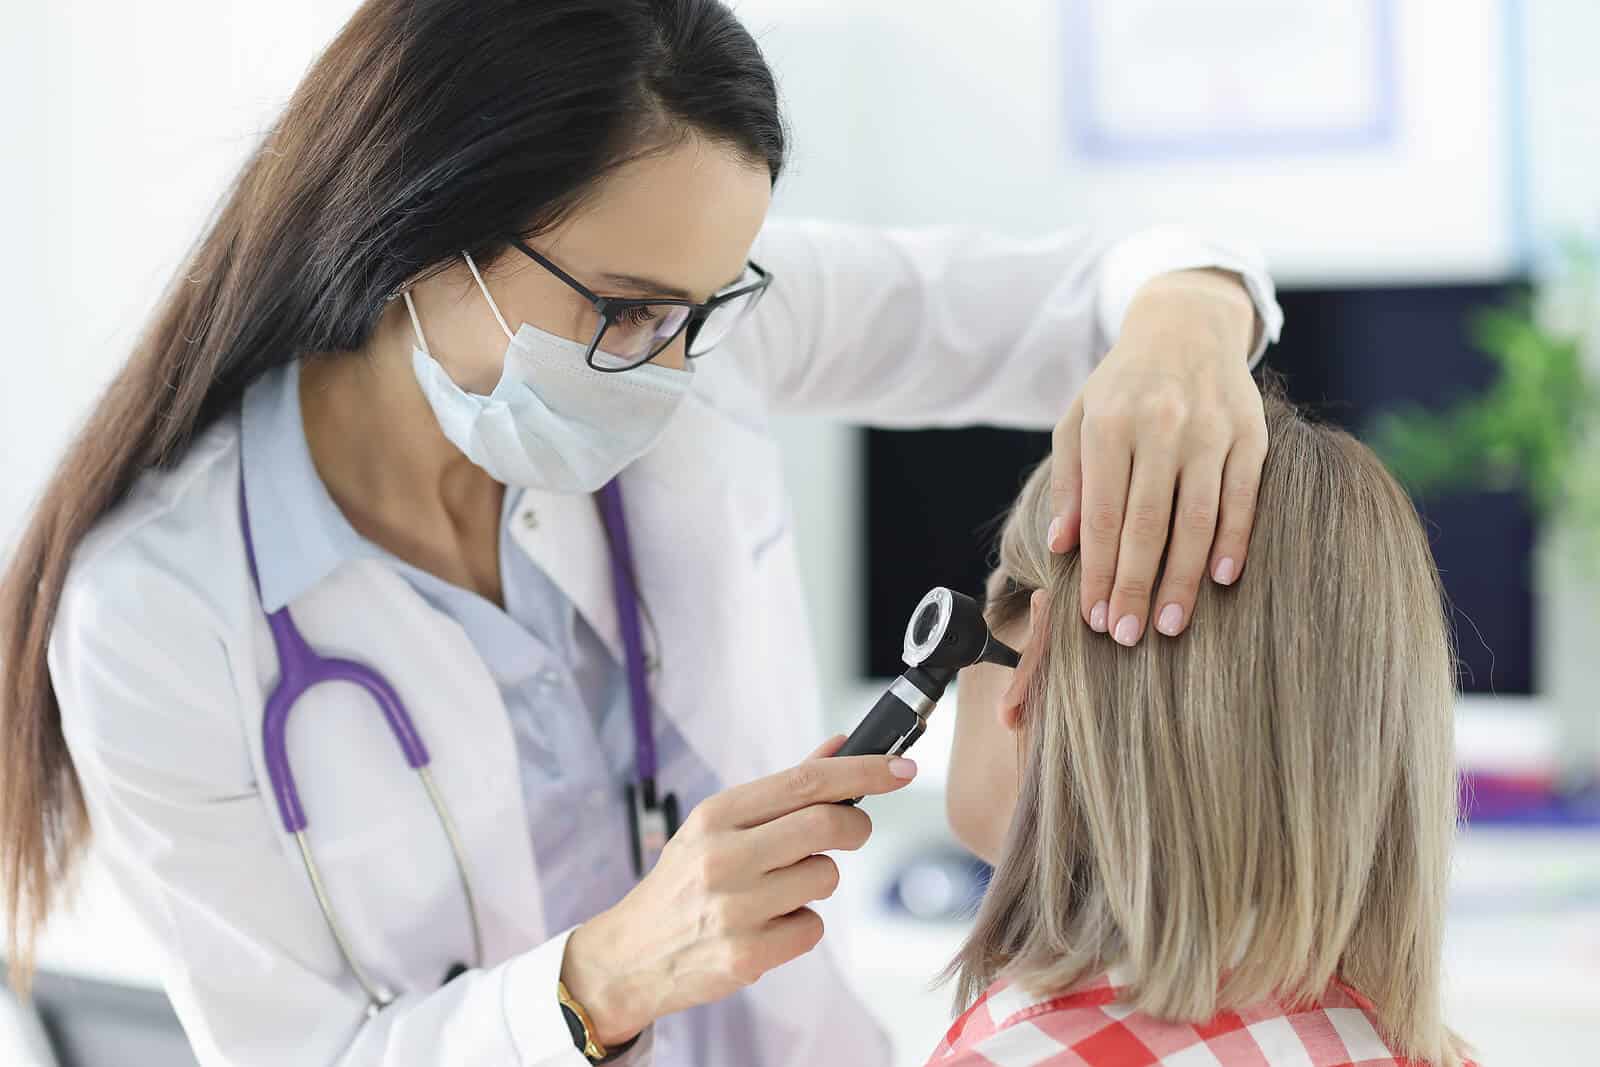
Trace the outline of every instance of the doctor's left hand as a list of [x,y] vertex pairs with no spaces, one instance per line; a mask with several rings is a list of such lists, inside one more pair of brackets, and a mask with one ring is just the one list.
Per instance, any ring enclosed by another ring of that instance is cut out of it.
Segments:
[[[1126,313],[1119,341],[1096,368],[1052,435],[1052,521],[1046,535],[1052,552],[1079,547],[1083,578],[1080,614],[1091,627],[1127,646],[1137,643],[1152,618],[1159,632],[1173,637],[1188,626],[1201,580],[1232,584],[1244,566],[1267,439],[1262,398],[1248,367],[1256,320],[1253,302],[1235,274],[1198,269],[1159,276],[1142,287]],[[1159,590],[1153,588],[1164,552],[1166,563]]]
[[806,905],[831,896],[838,883],[839,870],[826,851],[859,849],[871,832],[871,820],[861,808],[834,803],[853,797],[888,793],[906,786],[915,775],[914,762],[882,756],[829,757],[843,743],[843,736],[832,738],[804,761],[788,770],[720,792],[698,805],[667,844],[656,865],[622,901],[575,930],[567,944],[561,979],[590,1015],[603,1045],[620,1045],[664,1015],[722,999],[757,980],[762,974],[813,949],[823,934],[822,919]]

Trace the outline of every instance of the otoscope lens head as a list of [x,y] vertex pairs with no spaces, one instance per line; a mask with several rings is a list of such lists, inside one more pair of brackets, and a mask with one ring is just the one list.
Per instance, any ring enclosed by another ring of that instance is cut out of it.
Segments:
[[948,615],[940,610],[940,605],[925,602],[915,615],[912,625],[912,642],[917,648],[928,647],[937,643],[938,636],[948,619]]
[[937,587],[929,591],[913,611],[905,634],[903,646],[903,658],[908,665],[916,666],[922,663],[938,649],[952,618],[954,605],[952,591],[943,587]]
[[944,587],[936,587],[927,594],[913,612],[905,634],[903,656],[908,665],[936,668],[959,669],[978,661],[989,639],[989,632],[980,607],[973,598]]

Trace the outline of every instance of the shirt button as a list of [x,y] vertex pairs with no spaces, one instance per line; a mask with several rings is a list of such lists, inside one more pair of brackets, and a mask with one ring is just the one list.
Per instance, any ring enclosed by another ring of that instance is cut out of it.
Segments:
[[537,676],[537,680],[541,686],[549,688],[555,686],[559,679],[557,673],[553,670],[547,668],[539,672]]
[[531,509],[527,509],[521,515],[521,520],[523,527],[531,531],[537,529],[539,524],[536,512]]

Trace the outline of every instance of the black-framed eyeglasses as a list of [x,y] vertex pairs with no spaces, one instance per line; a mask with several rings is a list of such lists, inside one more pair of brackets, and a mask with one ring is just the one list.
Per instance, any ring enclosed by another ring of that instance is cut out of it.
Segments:
[[682,334],[686,335],[686,357],[693,360],[719,344],[756,305],[773,280],[771,274],[752,261],[747,264],[744,278],[700,304],[684,299],[660,298],[635,299],[599,296],[520,239],[512,235],[511,244],[582,296],[591,306],[595,319],[585,361],[595,370],[612,373],[633,369],[655,358]]

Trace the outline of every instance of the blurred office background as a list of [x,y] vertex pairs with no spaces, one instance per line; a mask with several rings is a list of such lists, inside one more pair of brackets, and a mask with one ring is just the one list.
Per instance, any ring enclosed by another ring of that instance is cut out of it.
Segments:
[[[1593,240],[1600,220],[1600,6],[1586,0],[997,0],[745,0],[737,6],[777,69],[794,131],[794,167],[781,186],[777,211],[898,225],[961,223],[1019,234],[1083,223],[1122,228],[1176,220],[1257,242],[1272,263],[1289,325],[1268,359],[1296,398],[1363,434],[1405,405],[1441,406],[1494,380],[1498,365],[1469,335],[1470,317],[1552,277],[1562,240]],[[0,554],[71,429],[118,363],[224,186],[314,54],[356,6],[349,0],[182,0],[152,6],[73,0],[10,7],[0,45],[6,167],[0,173],[11,252],[0,265],[0,305],[11,350],[0,400]],[[1490,1063],[1590,1064],[1600,1043],[1600,826],[1563,783],[1594,767],[1600,688],[1586,689],[1600,639],[1600,581],[1548,546],[1559,539],[1514,483],[1485,478],[1421,499],[1454,608],[1464,672],[1458,750],[1473,791],[1450,910],[1449,1015]],[[989,430],[884,433],[801,420],[780,421],[831,724],[848,729],[895,671],[904,614],[930,584],[974,587],[983,575],[987,527],[1049,444],[1042,436]],[[942,776],[950,726],[947,708],[916,751],[925,771],[911,791],[875,804],[875,841],[848,864],[829,939],[898,1039],[897,1064],[921,1064],[948,1020],[948,996],[928,985],[955,949],[980,871],[952,845],[943,826]],[[153,980],[149,949],[91,865],[77,906],[51,927],[38,1003],[62,1063],[138,1065],[188,1062]]]

